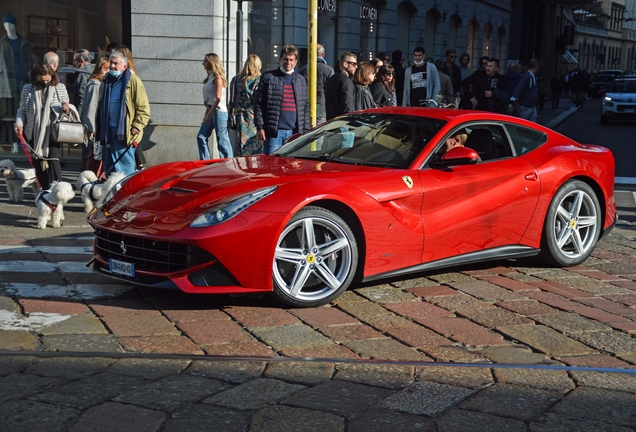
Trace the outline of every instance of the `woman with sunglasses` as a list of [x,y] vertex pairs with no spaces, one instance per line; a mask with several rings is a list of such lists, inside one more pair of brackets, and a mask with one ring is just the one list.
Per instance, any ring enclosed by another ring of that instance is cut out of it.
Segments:
[[376,74],[374,82],[369,86],[375,102],[378,106],[395,106],[396,104],[395,90],[394,69],[391,64],[386,64],[381,66]]

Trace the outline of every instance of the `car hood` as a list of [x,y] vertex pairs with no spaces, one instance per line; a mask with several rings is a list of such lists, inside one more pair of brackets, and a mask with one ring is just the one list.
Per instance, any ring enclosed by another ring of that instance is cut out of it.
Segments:
[[147,169],[132,177],[115,197],[119,205],[130,211],[141,211],[159,214],[167,214],[182,215],[202,212],[218,204],[257,190],[318,177],[334,179],[339,178],[345,181],[352,176],[358,176],[362,173],[374,173],[394,170],[390,168],[356,166],[339,163],[266,156],[241,157],[216,161],[168,163]]

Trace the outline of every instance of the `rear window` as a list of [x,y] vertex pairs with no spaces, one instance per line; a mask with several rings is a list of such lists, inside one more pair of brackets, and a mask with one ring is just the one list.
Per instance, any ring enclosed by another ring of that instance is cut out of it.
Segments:
[[513,147],[515,150],[516,155],[521,155],[530,151],[544,144],[547,140],[547,136],[545,133],[518,125],[508,124],[506,127],[511,138]]

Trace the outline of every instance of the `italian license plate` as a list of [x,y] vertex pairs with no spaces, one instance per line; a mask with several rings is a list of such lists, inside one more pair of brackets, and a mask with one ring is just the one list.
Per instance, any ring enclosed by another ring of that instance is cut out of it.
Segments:
[[632,113],[636,112],[636,110],[632,108],[628,109],[625,109],[624,112],[627,113]]
[[112,259],[109,259],[111,272],[131,277],[135,276],[134,264]]

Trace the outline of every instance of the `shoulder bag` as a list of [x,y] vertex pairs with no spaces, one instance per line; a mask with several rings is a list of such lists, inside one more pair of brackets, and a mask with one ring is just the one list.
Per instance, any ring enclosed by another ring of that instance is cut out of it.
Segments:
[[59,115],[53,110],[53,116],[50,127],[50,133],[53,140],[60,143],[81,144],[85,142],[85,126],[79,119],[79,115],[73,105],[70,112],[67,114],[63,112]]
[[236,98],[236,88],[238,79],[235,76],[234,81],[232,88],[232,94],[230,102],[231,108],[228,117],[228,128],[236,131],[238,122],[237,121],[234,105]]

